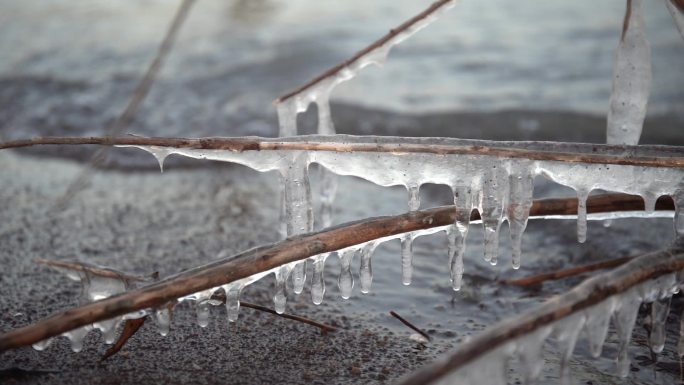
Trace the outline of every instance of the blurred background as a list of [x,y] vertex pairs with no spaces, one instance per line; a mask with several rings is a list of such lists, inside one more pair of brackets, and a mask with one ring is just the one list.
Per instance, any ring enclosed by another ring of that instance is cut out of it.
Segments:
[[[494,139],[526,139],[604,141],[604,120],[611,88],[612,60],[621,30],[625,1],[582,2],[561,0],[539,1],[461,1],[436,22],[392,50],[384,68],[368,67],[355,79],[337,87],[332,96],[334,118],[341,133],[478,137]],[[259,0],[202,1],[195,3],[173,49],[140,113],[128,131],[143,135],[174,136],[252,135],[273,136],[277,132],[272,100],[346,58],[426,7],[432,1],[392,0],[328,2]],[[180,2],[155,0],[128,2],[92,1],[1,1],[0,8],[0,135],[7,140],[37,135],[98,135],[119,114],[153,56]],[[650,0],[645,6],[647,30],[653,53],[653,84],[649,107],[650,123],[667,133],[684,122],[684,44],[663,2]],[[644,142],[671,142],[671,138],[646,133]],[[415,119],[433,117],[420,121],[422,129],[417,129]]]
[[[522,312],[554,294],[565,292],[585,277],[553,282],[528,290],[501,286],[496,279],[521,276],[656,250],[672,240],[671,218],[591,221],[587,243],[577,244],[575,221],[531,221],[524,238],[522,269],[510,269],[507,225],[502,227],[500,264],[494,268],[482,260],[482,226],[471,226],[466,257],[463,290],[454,292],[449,281],[444,234],[422,237],[414,244],[414,282],[409,288],[400,284],[399,244],[396,240],[378,247],[373,260],[374,276],[372,293],[361,295],[357,285],[350,301],[340,300],[337,287],[338,258],[330,257],[326,266],[327,298],[321,306],[311,306],[309,291],[289,296],[288,311],[341,326],[341,331],[324,337],[301,325],[243,310],[238,324],[227,327],[222,307],[213,310],[211,326],[200,330],[194,322],[194,310],[184,305],[174,314],[173,333],[161,339],[152,324],[128,343],[126,352],[101,366],[99,359],[104,344],[91,332],[84,353],[74,355],[62,338],[43,354],[26,348],[4,354],[0,367],[0,381],[59,383],[383,383],[410,372],[493,323]],[[337,87],[332,95],[332,114],[339,133],[528,140],[605,142],[605,120],[611,88],[613,58],[622,26],[625,1],[509,0],[462,0],[441,18],[392,50],[384,68],[367,67],[358,77]],[[76,259],[140,274],[157,271],[164,277],[215,259],[220,252],[235,253],[277,239],[279,206],[277,178],[240,167],[170,156],[163,175],[151,155],[135,149],[110,150],[110,165],[121,169],[96,172],[90,187],[74,197],[71,207],[53,217],[45,214],[83,170],[81,163],[95,152],[90,146],[49,146],[0,152],[0,286],[0,331],[10,330],[74,305],[79,286],[30,262],[35,258]],[[431,0],[315,1],[309,0],[197,0],[139,114],[125,132],[151,136],[276,136],[274,99],[348,57],[430,5]],[[120,115],[152,59],[180,3],[167,0],[113,1],[0,1],[0,140],[63,135],[100,135]],[[684,43],[662,1],[645,1],[647,34],[652,46],[653,85],[642,143],[684,144]],[[340,176],[334,223],[406,211],[406,189],[379,187],[356,178]],[[680,318],[670,317],[666,351],[655,358],[645,345],[648,310],[642,311],[632,344],[634,384],[672,383],[681,376],[676,344]],[[580,339],[572,365],[574,375],[584,383],[623,384],[624,380],[613,376],[617,341],[612,331],[601,358],[589,358],[586,340]],[[387,314],[394,309],[427,331],[434,339],[425,347],[408,338],[411,332]],[[271,306],[273,279],[268,277],[244,291],[243,299]],[[447,187],[431,185],[421,189],[423,208],[449,203],[453,198]],[[558,348],[546,345],[543,383],[558,383]],[[573,196],[574,192],[540,178],[536,179],[535,196]],[[317,118],[313,107],[300,118],[302,132],[313,132]],[[672,307],[683,308],[679,298]]]

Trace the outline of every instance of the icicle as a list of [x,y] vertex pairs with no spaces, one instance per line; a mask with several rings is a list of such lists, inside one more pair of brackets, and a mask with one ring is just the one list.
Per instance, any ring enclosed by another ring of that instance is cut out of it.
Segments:
[[290,267],[287,265],[279,267],[275,272],[276,282],[276,292],[273,298],[275,311],[279,314],[282,314],[285,310],[286,303],[287,299],[286,292],[286,284],[290,271]]
[[498,258],[499,229],[503,220],[505,202],[505,198],[508,194],[508,176],[501,164],[495,164],[492,168],[485,173],[482,186],[479,209],[484,229],[484,259],[494,265],[496,265]]
[[226,300],[225,304],[227,313],[227,318],[229,322],[236,322],[238,318],[240,306],[239,298],[244,285],[242,281],[237,281],[223,286],[224,291],[226,296]]
[[679,337],[677,347],[677,351],[680,358],[684,357],[684,309],[680,317],[680,326]]
[[532,205],[533,187],[533,176],[528,171],[521,174],[512,174],[509,178],[510,192],[507,210],[507,219],[509,224],[512,252],[512,267],[517,270],[520,266],[522,236],[527,224],[530,209]]
[[371,259],[374,251],[378,243],[372,241],[365,244],[361,250],[360,265],[359,273],[360,283],[360,287],[361,293],[366,294],[370,292],[371,285],[372,281],[372,268]]
[[298,295],[302,293],[306,280],[306,261],[302,261],[294,264],[292,272],[293,292]]
[[578,336],[585,322],[584,314],[579,313],[564,319],[556,323],[553,328],[554,332],[557,337],[561,352],[560,373],[561,385],[568,385],[572,383],[572,380],[570,368],[570,361],[572,357]]
[[338,284],[340,291],[342,299],[349,299],[351,295],[354,283],[353,276],[351,270],[351,264],[356,251],[355,249],[347,249],[338,253],[340,260],[341,268],[340,273],[338,279]]
[[455,224],[447,229],[448,246],[450,273],[453,291],[460,291],[464,269],[463,264],[463,258],[465,251],[467,237],[472,209],[472,192],[470,187],[461,186],[457,186],[452,188],[456,210],[456,217]]
[[665,328],[667,319],[669,312],[672,296],[665,297],[667,298],[657,300],[652,304],[651,321],[651,333],[649,341],[651,349],[654,353],[661,353],[665,344]]
[[638,145],[646,112],[651,85],[651,50],[645,35],[644,22],[642,7],[643,0],[628,0],[625,21],[620,41],[615,56],[613,75],[613,83],[607,122],[607,144],[619,144]]
[[32,348],[37,351],[42,351],[48,348],[52,343],[54,339],[53,338],[49,338],[44,340],[43,340],[36,343],[32,345]]
[[[412,262],[413,256],[412,246],[415,236],[413,233],[406,233],[401,239],[401,253],[402,275],[402,283],[405,285],[410,285],[411,283],[413,268]],[[420,202],[419,185],[410,185],[407,186],[409,197],[409,211],[413,212],[419,210],[420,206]]]
[[655,211],[656,204],[658,197],[657,195],[646,192],[641,194],[642,197],[644,201],[644,211],[650,213],[651,213]]
[[673,18],[673,20],[683,39],[684,39],[684,8],[680,7],[681,6],[676,5],[674,0],[664,0]]
[[88,326],[83,326],[85,327],[78,328],[63,334],[62,335],[66,337],[70,340],[71,344],[72,351],[76,353],[80,352],[83,348],[83,341],[92,327]]
[[619,341],[619,348],[617,360],[617,372],[621,377],[625,377],[629,374],[630,364],[628,349],[633,329],[641,302],[641,300],[637,294],[636,290],[630,290],[620,296],[614,319]]
[[675,206],[674,227],[675,231],[676,241],[684,240],[684,190],[677,190],[672,196]]
[[316,305],[318,305],[322,303],[325,291],[325,287],[324,272],[325,262],[329,254],[325,253],[314,257],[313,268],[312,286],[311,289],[312,302]]
[[548,337],[552,330],[552,327],[543,327],[516,342],[516,352],[519,357],[521,368],[521,373],[524,385],[531,385],[537,383],[539,377],[544,365],[544,359],[542,354],[542,350],[545,339]]
[[169,308],[164,308],[155,310],[155,319],[157,323],[159,333],[163,336],[167,336],[170,330],[171,318],[171,312]]
[[[287,167],[281,170],[284,187],[284,211],[285,215],[286,231],[288,236],[311,232],[313,229],[313,213],[311,203],[311,195],[308,171],[308,161],[306,152],[298,152],[293,154],[292,163]],[[306,261],[293,263],[292,275],[295,294],[301,293],[306,279],[305,275]]]
[[610,320],[616,305],[615,297],[609,297],[608,299],[588,309],[585,313],[586,319],[585,330],[589,345],[589,351],[593,357],[598,358],[601,354],[602,348],[608,332]]
[[577,189],[578,204],[577,213],[577,238],[579,243],[583,243],[586,241],[587,231],[587,209],[586,204],[589,193],[589,191]]

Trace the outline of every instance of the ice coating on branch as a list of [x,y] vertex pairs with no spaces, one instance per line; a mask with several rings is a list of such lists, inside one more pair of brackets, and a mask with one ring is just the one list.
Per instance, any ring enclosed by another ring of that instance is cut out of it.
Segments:
[[643,12],[642,8],[643,0],[629,0],[627,4],[625,23],[614,61],[613,82],[607,121],[607,144],[638,144],[642,129],[647,107],[651,86],[651,53],[650,46],[646,38]]
[[673,18],[673,20],[683,39],[684,39],[684,9],[680,8],[675,4],[674,0],[665,0],[667,7]]
[[372,265],[371,261],[373,253],[377,245],[377,242],[372,241],[367,243],[361,248],[360,253],[360,264],[359,273],[360,287],[361,293],[366,294],[370,292],[371,285],[372,281]]
[[[412,245],[415,238],[415,233],[406,233],[401,239],[401,255],[402,277],[402,283],[405,285],[410,285],[412,277],[413,267],[413,254]],[[419,190],[420,186],[416,185],[407,186],[409,198],[408,204],[410,212],[419,210],[420,204],[420,197]]]
[[338,279],[338,284],[342,299],[349,299],[351,295],[354,284],[353,276],[351,270],[351,266],[353,258],[356,252],[356,248],[350,248],[338,252],[341,268],[340,273]]

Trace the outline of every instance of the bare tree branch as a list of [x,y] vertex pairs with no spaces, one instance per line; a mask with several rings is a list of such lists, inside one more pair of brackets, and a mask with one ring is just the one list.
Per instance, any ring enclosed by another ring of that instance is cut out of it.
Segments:
[[[78,327],[140,310],[158,308],[189,294],[226,284],[289,263],[327,252],[331,252],[373,240],[419,230],[453,224],[456,218],[456,210],[452,205],[393,216],[371,218],[332,227],[318,232],[297,236],[275,243],[252,249],[232,257],[194,268],[147,286],[59,313],[37,323],[0,335],[0,352],[35,343]],[[644,204],[640,197],[621,194],[607,194],[588,198],[587,207],[588,213],[643,210]],[[530,216],[572,215],[577,213],[577,198],[572,198],[542,200],[534,202],[530,212]],[[674,205],[670,197],[661,197],[656,204],[656,210],[672,210]],[[479,220],[478,211],[472,211],[471,220]]]
[[[640,146],[602,145],[544,142],[508,142],[459,140],[457,144],[451,144],[448,139],[438,137],[444,144],[422,143],[415,138],[393,137],[366,137],[355,137],[343,135],[329,136],[310,135],[293,138],[227,137],[186,138],[151,138],[135,136],[119,137],[42,137],[4,142],[0,144],[0,150],[38,145],[82,145],[87,144],[111,146],[149,146],[214,150],[247,151],[301,150],[314,151],[402,153],[453,154],[484,155],[508,158],[520,158],[532,160],[595,164],[608,164],[670,168],[684,168],[684,149],[671,146]],[[524,146],[536,145],[543,149],[516,148],[515,145]],[[667,155],[650,156],[656,152]],[[559,150],[548,150],[552,147]]]
[[[145,74],[136,87],[126,107],[119,117],[106,129],[106,137],[117,137],[128,127],[135,117],[140,107],[147,96],[156,78],[158,73],[170,51],[181,27],[185,20],[195,0],[183,0],[176,13],[153,60],[150,64]],[[76,194],[86,187],[95,169],[103,165],[107,160],[109,148],[103,148],[96,152],[85,169],[81,171],[77,178],[69,184],[65,193],[58,199],[53,210],[61,211]]]
[[387,43],[401,33],[407,30],[417,23],[433,14],[443,7],[454,1],[452,0],[439,0],[425,10],[393,29],[387,34],[363,49],[350,58],[327,70],[302,86],[277,98],[273,104],[278,104],[312,87],[327,78],[334,76],[339,72],[370,53],[371,52]]
[[544,326],[583,310],[612,296],[624,292],[641,283],[669,273],[681,271],[684,267],[684,253],[678,251],[674,254],[669,249],[637,257],[628,263],[609,272],[592,277],[565,294],[554,297],[535,309],[511,320],[504,321],[492,326],[482,333],[465,342],[455,351],[442,360],[438,360],[407,376],[400,385],[412,385],[433,383],[454,371],[479,358],[507,342],[528,334]]

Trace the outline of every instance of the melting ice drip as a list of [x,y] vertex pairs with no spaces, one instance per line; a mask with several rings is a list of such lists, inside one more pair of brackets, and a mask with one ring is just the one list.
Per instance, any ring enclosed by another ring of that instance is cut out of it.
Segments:
[[642,6],[644,0],[628,0],[624,29],[615,55],[612,91],[610,99],[610,106],[607,119],[607,144],[638,144],[644,122],[651,85],[651,50],[645,34],[645,26]]
[[[601,356],[603,346],[607,336],[610,322],[612,318],[618,337],[618,351],[616,359],[617,374],[625,378],[629,374],[630,362],[628,348],[640,305],[648,302],[652,303],[650,347],[654,353],[662,352],[665,342],[665,324],[669,310],[672,295],[677,293],[684,283],[684,273],[665,275],[637,286],[621,294],[613,296],[593,306],[503,345],[450,374],[440,384],[476,385],[485,383],[495,385],[503,385],[507,383],[508,364],[511,359],[517,358],[524,384],[535,384],[542,371],[544,364],[542,349],[544,342],[549,338],[556,339],[561,357],[560,366],[561,384],[571,384],[572,380],[569,363],[579,336],[584,332],[584,337],[588,339],[590,354],[596,358]],[[678,345],[679,356],[684,356],[684,317]]]
[[[297,115],[307,109],[311,103],[317,104],[318,116],[317,132],[321,135],[334,135],[336,131],[332,120],[329,99],[334,88],[339,84],[353,78],[365,67],[372,64],[382,67],[391,48],[405,40],[437,19],[439,14],[452,6],[455,1],[451,1],[433,13],[415,23],[364,55],[353,61],[332,75],[278,103],[279,137],[297,136]],[[282,237],[291,236],[312,231],[314,227],[308,175],[308,165],[303,162],[281,171],[282,176],[281,181],[281,220],[284,230]],[[281,313],[285,310],[287,277],[291,273],[294,293],[299,295],[303,290],[306,278],[306,261],[300,261],[280,267],[276,272],[276,292],[274,299],[276,313]],[[323,167],[320,170],[320,198],[321,206],[318,212],[318,228],[326,228],[332,224],[332,207],[337,187],[337,181],[333,173]],[[329,253],[311,257],[314,267],[313,271],[312,298],[314,304],[321,304],[324,295],[325,287],[323,276],[325,262]],[[412,238],[409,234],[403,243],[402,256],[410,266],[410,254]],[[338,252],[343,268],[340,277],[348,275],[345,270],[351,262],[353,256]],[[354,280],[339,279],[340,290],[350,294]],[[405,272],[404,283],[410,283],[410,269]],[[297,200],[288,199],[288,194],[301,198]],[[370,271],[370,259],[366,270]],[[371,276],[367,278],[370,286]],[[343,298],[349,298],[343,294]]]
[[[421,153],[417,152],[353,152],[287,150],[234,152],[222,150],[203,150],[178,148],[171,151],[190,157],[235,162],[263,172],[275,170],[286,176],[296,171],[301,183],[293,185],[297,188],[308,185],[308,164],[317,163],[335,174],[357,176],[381,186],[409,186],[409,210],[419,209],[419,187],[425,183],[449,185],[453,191],[456,217],[454,225],[385,238],[336,252],[341,257],[342,269],[338,282],[344,297],[349,296],[353,285],[351,266],[355,255],[360,254],[361,264],[360,275],[362,292],[368,292],[372,278],[371,257],[374,248],[390,239],[400,238],[403,242],[402,275],[405,282],[410,280],[412,263],[410,244],[416,237],[441,231],[447,231],[450,275],[454,290],[460,289],[463,272],[463,259],[472,209],[479,211],[485,231],[485,259],[493,264],[497,263],[499,254],[498,239],[499,229],[504,221],[508,222],[512,246],[511,257],[513,268],[520,267],[522,235],[526,227],[533,196],[533,181],[537,174],[574,189],[578,196],[578,240],[585,241],[587,226],[586,200],[591,190],[600,189],[638,195],[644,198],[647,216],[652,215],[657,198],[662,195],[673,195],[676,204],[675,227],[684,233],[684,171],[679,169],[622,165],[609,165],[509,158],[486,155]],[[522,148],[534,151],[608,155],[632,157],[650,157],[665,153],[679,154],[677,148],[623,147],[535,142],[495,142],[438,138],[357,137],[342,135],[324,137],[310,136],[272,140],[290,143],[317,141],[333,146],[358,143],[448,146]],[[310,196],[296,189],[300,194],[292,194],[292,207],[302,210],[292,223],[299,223],[299,229],[310,228]],[[327,254],[314,257],[313,269],[312,298],[315,304],[322,301],[325,288],[323,282],[323,265]],[[284,289],[284,279],[276,268],[277,277]],[[282,301],[277,304],[282,310],[284,303],[284,291]],[[376,164],[384,164],[380,170]]]

